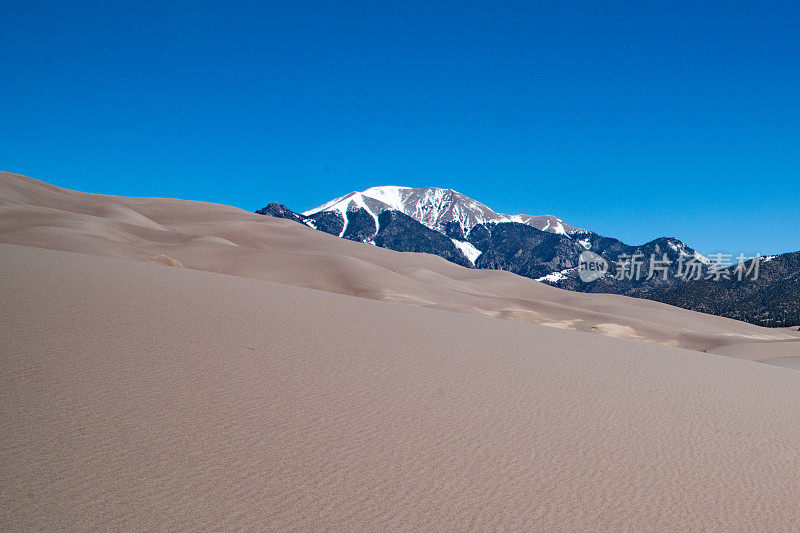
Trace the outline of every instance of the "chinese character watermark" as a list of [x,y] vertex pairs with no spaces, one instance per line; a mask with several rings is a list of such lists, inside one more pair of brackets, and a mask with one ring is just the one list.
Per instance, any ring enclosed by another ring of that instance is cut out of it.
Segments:
[[[601,256],[588,250],[581,253],[579,258],[578,273],[581,280],[588,283],[609,275],[619,281],[661,280],[666,281],[671,277],[685,281],[700,280],[709,280],[713,281],[732,280],[741,281],[758,279],[760,267],[764,259],[759,253],[749,258],[741,253],[734,259],[732,254],[719,253],[706,257],[696,253],[691,255],[681,251],[677,260],[670,259],[667,254],[652,254],[647,258],[640,252],[629,254],[620,254],[615,261],[610,262]],[[611,269],[609,263],[615,267]]]

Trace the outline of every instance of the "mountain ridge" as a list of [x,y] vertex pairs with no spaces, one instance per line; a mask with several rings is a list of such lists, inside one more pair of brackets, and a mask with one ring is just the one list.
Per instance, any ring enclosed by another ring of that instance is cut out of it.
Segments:
[[336,211],[344,215],[347,210],[361,208],[366,210],[375,217],[383,210],[390,209],[402,212],[434,230],[441,231],[448,222],[457,222],[465,232],[476,225],[494,222],[517,222],[529,225],[541,230],[565,235],[583,230],[568,224],[554,215],[509,215],[497,212],[480,202],[452,189],[436,187],[415,188],[400,186],[385,185],[372,187],[362,191],[354,191],[325,203],[315,208],[302,212],[303,216],[311,216],[322,211]]
[[[728,284],[724,305],[718,302],[722,285],[716,286],[686,277],[684,262],[694,262],[710,272],[722,267],[675,237],[659,237],[639,245],[629,245],[617,239],[572,226],[552,215],[507,215],[496,212],[487,206],[454,190],[435,187],[413,188],[394,186],[379,186],[360,191],[355,191],[302,213],[296,213],[284,205],[273,202],[256,213],[290,219],[318,230],[343,238],[398,251],[429,253],[470,268],[504,270],[560,288],[578,292],[617,294],[652,300],[768,326],[785,326],[800,322],[799,304],[785,300],[795,293],[791,280],[800,279],[800,266],[789,274],[790,281],[747,286],[748,280]],[[589,283],[581,278],[579,267],[583,253],[589,251],[607,264],[607,270]],[[636,277],[626,275],[632,256],[640,259]],[[764,301],[776,303],[771,309]],[[784,262],[778,255],[777,266]]]

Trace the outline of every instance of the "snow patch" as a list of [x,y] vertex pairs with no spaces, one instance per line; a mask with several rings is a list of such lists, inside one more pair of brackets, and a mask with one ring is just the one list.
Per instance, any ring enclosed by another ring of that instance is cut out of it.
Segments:
[[475,262],[482,252],[469,242],[456,240],[457,239],[450,239],[453,243],[470,261],[475,266]]
[[709,265],[713,262],[705,256],[700,253],[695,251],[694,254],[694,258],[701,263],[707,265]]
[[403,210],[403,200],[402,191],[409,189],[408,187],[398,186],[376,186],[363,191],[362,195],[378,200],[388,205],[393,209],[401,211]]
[[536,279],[536,281],[545,282],[556,283],[562,280],[567,278],[567,274],[575,270],[574,268],[564,269],[566,270],[551,273]]

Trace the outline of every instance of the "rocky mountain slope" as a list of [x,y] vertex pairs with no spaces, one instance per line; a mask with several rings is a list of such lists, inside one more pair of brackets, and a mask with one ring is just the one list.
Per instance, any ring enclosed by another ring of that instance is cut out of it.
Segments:
[[[735,275],[717,280],[693,280],[667,287],[659,287],[645,293],[639,290],[630,291],[628,295],[655,300],[688,309],[741,320],[768,327],[784,327],[800,325],[800,251],[767,258],[759,263],[757,279],[738,280]],[[752,269],[754,260],[744,264],[745,270]]]
[[[256,213],[292,220],[336,236],[393,250],[435,254],[459,265],[482,269],[504,270],[561,288],[581,292],[620,294],[655,300],[687,308],[770,326],[800,325],[800,288],[800,266],[795,258],[781,256],[765,264],[761,279],[736,279],[731,266],[725,269],[674,237],[662,237],[637,246],[569,225],[555,216],[504,215],[452,189],[381,186],[346,195],[303,213],[297,213],[282,204],[271,203]],[[588,259],[602,264],[602,272],[588,280],[582,274]],[[745,270],[752,271],[751,265],[744,263]]]

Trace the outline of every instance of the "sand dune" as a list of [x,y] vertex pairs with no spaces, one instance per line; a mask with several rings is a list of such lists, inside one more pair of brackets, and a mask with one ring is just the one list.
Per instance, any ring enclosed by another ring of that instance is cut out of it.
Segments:
[[230,530],[234,529],[433,530],[797,530],[800,526],[800,425],[800,372],[727,357],[487,317],[365,299],[282,284],[126,260],[0,244],[0,347],[0,530]]
[[782,366],[800,369],[800,340],[785,340],[781,341],[773,341],[739,344],[734,344],[716,347],[708,350],[708,352]]
[[[426,254],[400,253],[339,239],[290,221],[261,216],[228,206],[170,199],[109,197],[70,191],[16,174],[0,173],[0,242],[162,264],[276,282],[366,298],[522,321],[616,337],[625,337],[703,351],[729,345],[800,339],[799,332],[762,328],[727,319],[679,309],[667,305],[612,295],[586,295],[561,290],[505,272],[467,269]],[[752,359],[769,359],[774,356],[757,350],[758,357],[738,350],[728,355]]]
[[[772,330],[625,297],[568,293],[508,273],[463,269],[434,256],[397,253],[339,239],[291,223],[212,204],[161,199],[105,197],[67,191],[21,176],[3,173],[0,177],[0,521],[1,530],[497,530],[798,530],[800,526],[800,393],[800,372],[775,365],[795,365],[797,331]],[[717,352],[712,354],[659,345],[652,341]]]

